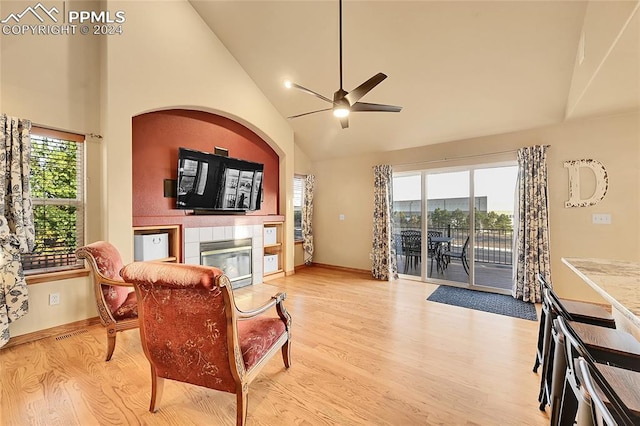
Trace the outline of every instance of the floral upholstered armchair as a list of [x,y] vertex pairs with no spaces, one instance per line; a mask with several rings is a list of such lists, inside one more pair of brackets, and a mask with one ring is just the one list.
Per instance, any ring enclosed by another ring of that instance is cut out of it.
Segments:
[[[124,267],[121,273],[125,281],[133,283],[139,302],[141,344],[151,365],[152,382],[150,411],[154,412],[161,398],[164,378],[237,394],[237,425],[244,425],[247,420],[248,386],[271,357],[280,349],[286,369],[290,366],[291,318],[284,306],[285,293],[279,293],[263,306],[251,311],[240,311],[236,306],[229,279],[217,268],[195,265],[143,262],[135,262]],[[274,306],[278,316],[261,315]]]
[[111,243],[100,241],[76,249],[76,258],[85,259],[92,271],[95,296],[97,307],[101,322],[107,329],[107,348],[106,361],[110,361],[115,348],[117,331],[138,328],[138,313],[136,295],[132,288],[132,284],[126,283],[119,274],[123,266],[122,260],[118,251]]

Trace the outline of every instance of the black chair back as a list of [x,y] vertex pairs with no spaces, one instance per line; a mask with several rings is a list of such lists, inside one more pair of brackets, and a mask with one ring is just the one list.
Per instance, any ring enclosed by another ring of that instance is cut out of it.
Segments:
[[578,360],[578,372],[580,379],[588,393],[591,401],[591,410],[593,425],[618,426],[618,424],[595,388],[588,363],[584,358],[580,357]]
[[[606,425],[622,425],[626,426],[637,425],[637,422],[631,420],[633,415],[628,410],[618,395],[604,377],[598,371],[595,367],[596,362],[574,331],[570,327],[562,316],[558,316],[555,322],[559,331],[564,337],[567,368],[568,374],[572,374],[576,381],[578,386],[582,386],[587,390],[592,401],[594,401],[594,395],[598,396],[593,387],[590,391],[584,380],[584,374],[577,370],[577,365],[580,359],[589,367],[588,373],[595,381],[611,405],[612,411],[608,411],[614,423],[603,423]],[[613,419],[614,411],[616,420]]]

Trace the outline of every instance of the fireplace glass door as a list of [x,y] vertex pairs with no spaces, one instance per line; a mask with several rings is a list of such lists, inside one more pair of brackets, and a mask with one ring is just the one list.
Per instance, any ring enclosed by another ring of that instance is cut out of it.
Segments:
[[205,266],[212,266],[221,269],[230,280],[233,288],[237,288],[252,284],[252,248],[251,239],[246,239],[201,243],[200,248],[201,260],[201,264]]

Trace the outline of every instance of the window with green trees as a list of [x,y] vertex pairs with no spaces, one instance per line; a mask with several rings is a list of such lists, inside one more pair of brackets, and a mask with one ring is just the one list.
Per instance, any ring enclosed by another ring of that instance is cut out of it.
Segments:
[[32,130],[31,141],[31,163],[30,182],[34,213],[35,231],[35,246],[32,253],[23,255],[23,267],[26,273],[40,273],[81,267],[82,263],[77,260],[74,253],[76,248],[84,244],[84,147],[79,135],[36,129]]

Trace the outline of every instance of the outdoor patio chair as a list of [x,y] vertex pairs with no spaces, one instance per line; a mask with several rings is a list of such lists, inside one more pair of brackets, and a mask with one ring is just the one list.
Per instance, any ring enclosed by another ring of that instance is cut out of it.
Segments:
[[441,257],[444,261],[445,266],[449,264],[452,259],[458,259],[460,260],[465,271],[468,276],[469,272],[469,266],[467,258],[467,251],[470,237],[468,236],[465,241],[460,251],[445,250],[441,253]]
[[439,245],[431,241],[431,237],[442,237],[442,231],[428,230],[427,233],[428,240],[427,249],[427,255],[430,260],[431,258],[430,270],[429,275],[432,276],[433,263],[436,262],[438,263],[438,269],[440,266],[438,262],[439,258],[439,253],[437,252]]
[[405,256],[404,273],[407,273],[410,268],[416,268],[420,265],[421,257],[421,237],[422,239],[421,231],[417,230],[401,230],[402,245],[402,249]]

